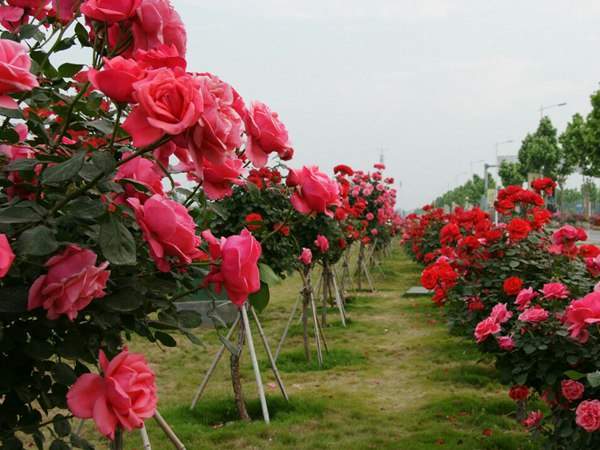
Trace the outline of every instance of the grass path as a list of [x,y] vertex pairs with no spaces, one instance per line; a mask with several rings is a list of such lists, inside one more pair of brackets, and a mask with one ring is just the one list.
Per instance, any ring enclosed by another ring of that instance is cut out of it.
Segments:
[[[476,362],[480,356],[471,342],[448,335],[441,312],[426,298],[406,298],[401,295],[408,287],[417,284],[420,269],[398,250],[384,264],[385,276],[376,275],[377,294],[360,294],[347,306],[352,321],[346,329],[342,328],[333,312],[326,333],[332,353],[328,370],[314,370],[301,360],[301,338],[299,326],[294,327],[280,358],[280,368],[291,398],[289,405],[283,401],[269,372],[264,370],[272,422],[269,426],[262,424],[253,376],[247,354],[242,358],[245,393],[254,422],[242,423],[237,421],[232,399],[227,360],[223,360],[204,397],[194,412],[189,411],[191,397],[218,346],[214,332],[204,331],[205,348],[191,345],[181,338],[179,347],[164,351],[145,343],[133,342],[132,349],[144,352],[157,372],[160,397],[160,409],[190,450],[209,449],[468,449],[524,449],[529,448],[525,435],[513,419],[514,403],[506,396],[506,389],[498,384],[494,370],[489,364]],[[263,324],[274,347],[299,289],[299,280],[292,277],[273,290],[271,303],[263,315]],[[171,448],[152,420],[147,426],[155,450]],[[128,449],[142,449],[136,432],[127,437]]]

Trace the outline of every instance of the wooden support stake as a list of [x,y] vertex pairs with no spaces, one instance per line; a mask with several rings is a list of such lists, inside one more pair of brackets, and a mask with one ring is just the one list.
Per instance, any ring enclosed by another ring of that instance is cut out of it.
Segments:
[[243,326],[245,330],[248,347],[250,354],[257,385],[263,416],[265,423],[269,424],[270,422],[268,407],[267,406],[265,393],[257,358],[247,312],[245,304],[241,309]]
[[336,278],[335,273],[332,273],[331,279],[332,279],[336,302],[340,315],[343,327],[346,327],[346,320],[345,313],[342,300],[341,297],[336,280]]
[[302,299],[302,296],[299,296],[294,305],[286,326],[280,339],[274,356],[274,361],[276,362],[278,358],[284,342],[287,337],[288,332],[297,310],[299,304]]
[[289,402],[289,398],[282,380],[274,359],[266,336],[263,329],[260,321],[257,314],[254,309],[250,306],[251,313],[255,322],[264,347],[272,370],[284,398]]
[[142,425],[142,427],[140,431],[143,447],[144,450],[152,450],[151,444],[149,438],[145,425]]
[[[226,348],[226,347],[223,343],[219,349],[212,362],[202,381],[197,390],[194,396],[191,404],[190,409],[194,409],[196,405],[203,393],[220,360],[222,357]],[[229,330],[227,334],[225,339],[229,339],[236,328],[239,322],[239,315],[232,326]]]
[[155,413],[154,418],[162,430],[177,450],[186,450],[185,447],[165,420],[160,414],[158,410]]

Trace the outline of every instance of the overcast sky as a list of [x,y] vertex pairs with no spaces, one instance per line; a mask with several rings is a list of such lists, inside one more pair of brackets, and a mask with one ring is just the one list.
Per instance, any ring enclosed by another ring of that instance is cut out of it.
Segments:
[[[287,127],[297,153],[292,165],[317,164],[328,172],[337,162],[367,169],[379,158],[379,148],[384,148],[388,172],[403,184],[399,191],[399,206],[408,210],[421,205],[470,177],[470,161],[495,159],[494,143],[513,138],[515,143],[501,146],[501,154],[515,154],[524,135],[538,126],[540,105],[567,102],[567,106],[546,111],[560,131],[573,113],[589,111],[589,96],[600,82],[600,2],[591,0],[315,0],[222,0],[218,1],[172,0],[187,26],[189,70],[212,72],[234,85],[247,102],[261,99],[279,113]],[[482,163],[473,163],[474,170],[482,172]]]

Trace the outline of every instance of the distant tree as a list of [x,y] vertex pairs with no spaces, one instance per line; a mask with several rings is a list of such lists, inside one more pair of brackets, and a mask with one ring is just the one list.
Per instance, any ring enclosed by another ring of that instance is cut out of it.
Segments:
[[498,172],[498,174],[504,187],[511,185],[521,185],[526,180],[521,173],[520,164],[517,162],[513,162],[503,161],[500,165]]
[[548,117],[544,116],[540,121],[538,128],[533,134],[528,134],[523,141],[518,156],[521,175],[526,178],[529,173],[536,173],[545,176],[556,178],[561,158],[561,153],[557,136],[557,131]]

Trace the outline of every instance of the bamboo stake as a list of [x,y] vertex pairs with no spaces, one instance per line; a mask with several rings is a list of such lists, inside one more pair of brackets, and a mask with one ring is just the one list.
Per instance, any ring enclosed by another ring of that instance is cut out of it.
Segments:
[[333,282],[333,286],[335,294],[336,303],[339,311],[343,327],[346,327],[346,320],[345,313],[341,297],[336,280],[335,273],[332,273],[332,277],[331,278]]
[[[226,345],[222,344],[217,353],[213,359],[210,366],[197,390],[194,396],[191,404],[190,409],[194,409],[196,405],[203,393],[220,360],[222,357],[226,348]],[[239,315],[232,326],[229,330],[227,334],[225,339],[229,339],[237,326],[239,322]]]
[[265,393],[257,358],[246,308],[246,304],[241,308],[242,316],[242,320],[246,335],[248,347],[250,354],[257,385],[264,420],[268,425],[270,422],[269,413],[266,401]]
[[145,426],[144,424],[140,430],[140,431],[143,447],[144,450],[152,450],[151,445],[147,431]]
[[154,418],[162,430],[177,450],[186,450],[185,447],[165,420],[161,415],[158,410],[155,413]]
[[267,338],[265,334],[262,326],[255,309],[250,306],[250,310],[252,314],[253,318],[255,322],[269,361],[270,365],[280,389],[286,401],[289,401],[289,398],[272,354]]
[[299,296],[296,301],[292,309],[292,311],[288,320],[286,326],[280,339],[274,356],[274,361],[276,362],[278,358],[284,342],[287,337],[288,332],[297,310],[299,304],[302,298],[303,297]]

